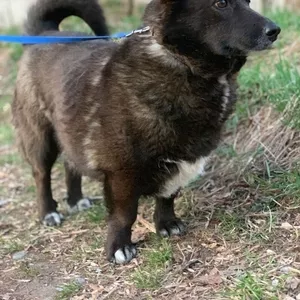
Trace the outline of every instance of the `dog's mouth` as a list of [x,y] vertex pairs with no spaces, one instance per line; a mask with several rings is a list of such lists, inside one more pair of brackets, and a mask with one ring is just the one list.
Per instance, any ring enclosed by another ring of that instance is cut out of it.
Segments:
[[259,51],[268,50],[274,47],[274,43],[277,39],[278,38],[278,34],[275,36],[270,37],[266,38],[265,35],[258,39],[256,45],[252,48],[249,49],[249,53],[251,51]]
[[262,31],[262,35],[257,40],[255,47],[253,47],[252,51],[259,51],[266,50],[272,48],[273,44],[277,39],[281,31],[281,28],[271,21],[268,21],[266,25]]
[[281,30],[274,22],[268,21],[264,27],[260,31],[259,35],[249,32],[243,35],[238,40],[232,41],[228,44],[224,42],[221,42],[222,52],[226,55],[246,55],[250,52],[267,50],[272,48],[275,41],[277,40]]
[[[234,48],[236,48],[237,52],[242,52],[246,54],[250,52],[253,52],[267,50],[272,49],[274,45],[274,43],[278,38],[280,31],[278,31],[278,33],[271,36],[262,35],[262,36],[255,40],[250,42],[251,43],[246,43],[242,41],[238,44],[236,44]],[[230,47],[227,47],[228,48],[224,51],[228,51]]]

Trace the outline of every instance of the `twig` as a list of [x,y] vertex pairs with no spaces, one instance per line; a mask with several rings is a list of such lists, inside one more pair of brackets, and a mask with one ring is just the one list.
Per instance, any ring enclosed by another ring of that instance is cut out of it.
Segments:
[[143,216],[138,215],[137,217],[137,221],[145,227],[151,232],[155,233],[156,231],[154,226],[149,222],[142,217]]

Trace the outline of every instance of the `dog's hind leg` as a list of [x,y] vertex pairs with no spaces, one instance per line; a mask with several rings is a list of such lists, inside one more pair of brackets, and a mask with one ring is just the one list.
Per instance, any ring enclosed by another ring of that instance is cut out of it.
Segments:
[[56,226],[61,224],[63,216],[57,212],[57,204],[52,195],[51,184],[51,170],[56,160],[59,153],[59,149],[54,137],[52,130],[41,131],[39,140],[34,141],[32,138],[31,143],[30,156],[27,154],[27,158],[32,167],[33,175],[36,183],[39,214],[40,219],[44,225],[49,226]]
[[85,210],[91,207],[91,202],[88,198],[84,198],[82,192],[82,179],[81,175],[76,172],[66,161],[65,164],[65,174],[66,178],[67,194],[67,201],[68,209],[69,213],[74,213],[76,212]]
[[120,264],[126,263],[136,256],[136,248],[131,241],[131,228],[136,219],[137,215],[138,200],[139,198],[138,186],[135,180],[136,176],[129,171],[124,170],[113,173],[105,174],[104,192],[109,214],[108,225],[108,233],[106,249],[108,260]]

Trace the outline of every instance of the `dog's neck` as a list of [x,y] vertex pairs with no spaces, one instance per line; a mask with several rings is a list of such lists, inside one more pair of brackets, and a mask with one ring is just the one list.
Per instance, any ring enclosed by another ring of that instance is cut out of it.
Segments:
[[235,74],[240,71],[240,70],[245,63],[247,59],[246,55],[239,53],[230,53],[226,56],[214,54],[207,46],[202,44],[198,44],[194,42],[188,41],[185,42],[181,40],[178,41],[174,40],[170,41],[169,37],[165,37],[163,41],[163,45],[179,59],[187,64],[195,74],[201,75],[204,77],[218,77],[227,74]]
[[146,36],[154,46],[155,43],[157,47],[153,46],[153,50],[160,48],[166,50],[173,59],[187,66],[193,74],[207,78],[218,77],[228,74],[229,75],[238,73],[247,60],[247,56],[243,53],[228,51],[228,55],[219,55],[214,53],[208,46],[197,41],[188,35],[181,35],[170,33],[162,36],[161,30],[155,30],[155,27],[149,26],[149,32],[146,33]]

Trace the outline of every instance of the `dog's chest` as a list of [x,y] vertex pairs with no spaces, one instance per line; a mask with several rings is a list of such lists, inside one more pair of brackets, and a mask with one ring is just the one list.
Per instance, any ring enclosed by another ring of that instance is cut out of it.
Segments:
[[[216,92],[211,101],[215,103],[213,106],[204,109],[207,113],[205,116],[200,110],[199,117],[190,122],[188,121],[183,123],[184,125],[178,132],[178,140],[176,144],[182,145],[180,151],[183,157],[199,157],[193,163],[183,160],[178,160],[174,161],[170,160],[165,162],[176,164],[177,171],[169,177],[162,185],[160,189],[159,196],[166,198],[169,197],[182,187],[184,187],[199,175],[203,175],[205,166],[211,151],[216,148],[220,137],[220,131],[224,122],[227,118],[232,108],[234,99],[234,95],[231,95],[231,91],[229,83],[225,75],[218,78],[216,85]],[[182,138],[182,136],[186,136],[188,138]]]
[[178,171],[167,180],[164,183],[160,189],[159,196],[162,197],[167,198],[174,194],[179,188],[184,187],[190,183],[194,179],[198,176],[204,174],[204,170],[208,157],[201,157],[192,163],[185,161],[181,161],[177,162],[171,161],[166,160],[167,163],[176,163]]
[[221,122],[226,120],[226,119],[228,116],[228,110],[232,109],[231,108],[231,97],[230,86],[225,74],[224,76],[219,77],[218,81],[221,87],[221,95],[220,99],[221,107],[220,117],[219,119]]

